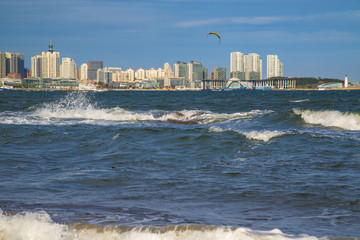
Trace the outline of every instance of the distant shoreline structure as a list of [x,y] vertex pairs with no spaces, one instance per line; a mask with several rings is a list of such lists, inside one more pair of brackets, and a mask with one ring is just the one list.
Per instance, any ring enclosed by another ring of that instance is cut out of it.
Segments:
[[[89,90],[71,89],[60,89],[38,88],[0,88],[0,91],[8,91],[6,90],[13,91],[49,91],[72,92],[187,92],[185,91],[192,92],[211,92],[211,91],[199,89],[110,89],[112,90],[106,89]],[[320,89],[306,88],[280,89],[264,90],[238,90],[238,92],[257,91],[265,92],[276,91],[321,91],[319,92],[326,91],[360,91],[360,86],[354,86],[356,87],[339,88],[335,88],[323,90]],[[220,93],[220,90],[216,91]]]
[[241,80],[237,78],[232,78],[228,80],[220,80],[206,79],[199,83],[197,87],[189,87],[184,85],[178,86],[164,87],[160,82],[147,80],[132,82],[121,82],[109,83],[109,85],[95,82],[85,82],[73,79],[18,79],[2,78],[0,84],[0,90],[6,90],[13,89],[13,90],[66,91],[287,91],[291,90],[296,91],[338,90],[360,90],[360,84],[348,83],[346,75],[344,80],[329,78],[299,77],[282,77],[259,80]]

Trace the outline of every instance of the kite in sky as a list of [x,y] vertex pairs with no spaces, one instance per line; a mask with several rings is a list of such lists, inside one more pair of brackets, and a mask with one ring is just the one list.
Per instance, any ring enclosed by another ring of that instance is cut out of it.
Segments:
[[215,32],[211,32],[207,34],[207,36],[212,35],[216,35],[219,39],[219,44],[221,39],[221,38],[219,34]]

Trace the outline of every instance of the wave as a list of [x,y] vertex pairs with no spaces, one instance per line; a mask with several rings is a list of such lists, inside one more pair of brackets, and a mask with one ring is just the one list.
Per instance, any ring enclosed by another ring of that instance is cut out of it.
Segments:
[[295,103],[308,102],[311,100],[307,99],[301,99],[299,100],[292,100],[289,102]]
[[251,118],[258,115],[266,114],[273,111],[254,110],[247,112],[225,113],[215,113],[210,111],[194,110],[168,111],[155,110],[143,111],[132,111],[124,109],[120,107],[106,108],[102,108],[92,104],[86,94],[82,92],[72,92],[63,98],[55,102],[44,104],[31,112],[12,112],[0,113],[0,123],[7,124],[22,124],[45,125],[67,125],[83,123],[88,124],[107,124],[130,123],[141,121],[157,121],[181,124],[208,124],[218,122],[231,121],[240,119]]
[[311,124],[325,126],[323,127],[337,128],[345,130],[360,130],[360,113],[343,112],[332,110],[321,110],[317,111],[311,110],[307,110],[293,109],[293,112],[301,117],[306,123]]
[[261,141],[267,142],[272,139],[278,137],[288,134],[287,132],[277,131],[278,130],[272,131],[265,130],[263,131],[258,131],[242,132],[242,134],[246,136],[247,139]]
[[274,138],[279,137],[290,133],[286,132],[274,130],[274,131],[267,130],[259,131],[242,131],[236,130],[229,128],[230,129],[225,129],[215,126],[213,126],[209,128],[209,132],[215,132],[215,133],[219,132],[230,131],[234,131],[239,133],[243,135],[248,139],[251,140],[262,141],[267,142]]
[[264,239],[299,240],[314,240],[318,238],[306,235],[301,235],[297,236],[286,234],[278,229],[274,229],[270,231],[256,231],[248,228],[204,225],[185,225],[156,227],[150,226],[137,227],[121,226],[99,226],[81,223],[69,224],[61,224],[54,222],[48,214],[44,211],[36,212],[23,212],[12,215],[4,214],[0,209],[0,239],[4,240],[17,239],[21,240],[34,239],[41,240],[45,239],[60,240],[65,240],[120,239],[135,239],[140,240],[144,239],[165,240],[174,240],[191,239],[198,240],[237,239],[260,240]]

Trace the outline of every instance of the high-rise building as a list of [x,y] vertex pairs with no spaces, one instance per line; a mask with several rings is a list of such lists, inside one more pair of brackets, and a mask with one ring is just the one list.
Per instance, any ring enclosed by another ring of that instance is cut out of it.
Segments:
[[5,66],[6,70],[6,75],[10,73],[15,74],[20,74],[23,79],[25,77],[24,64],[24,55],[20,53],[12,53],[6,52]]
[[133,68],[128,68],[126,71],[127,79],[128,81],[133,82],[135,81],[135,73]]
[[227,75],[226,72],[226,68],[221,67],[217,67],[215,68],[214,69],[214,79],[219,80],[226,80]]
[[233,52],[231,53],[230,54],[230,72],[245,72],[245,63],[244,54],[240,52]]
[[52,43],[50,40],[49,50],[46,52],[42,52],[42,77],[45,78],[59,78],[60,76],[60,53],[58,52],[54,52]]
[[262,79],[262,60],[260,59],[260,55],[259,55],[255,53],[251,53],[246,56],[246,74],[247,80],[258,80]]
[[139,80],[145,79],[145,69],[143,68],[139,68],[135,73],[135,77],[138,81]]
[[61,78],[70,79],[76,79],[76,64],[74,60],[70,58],[62,58],[62,66],[61,64],[60,69],[61,75],[60,73]]
[[190,83],[192,83],[196,81],[199,81],[204,80],[207,76],[207,70],[203,65],[202,63],[194,61],[191,61],[191,63],[188,63],[188,69],[189,75],[188,73]]
[[150,69],[145,71],[145,77],[150,79],[151,80],[156,80],[158,77],[158,70],[157,70],[153,68]]
[[230,54],[230,76],[239,78],[241,80],[257,80],[262,79],[262,60],[259,55],[255,53],[251,53],[247,55],[242,54],[244,53],[238,52],[233,52],[231,53]]
[[1,53],[0,51],[0,78],[6,77],[6,55],[5,53]]
[[174,65],[174,73],[176,78],[178,78],[182,77],[186,79],[188,79],[188,67],[187,63],[178,61]]
[[105,67],[106,68],[98,69],[97,72],[97,82],[103,82],[106,86],[109,84],[114,82],[114,76],[115,78],[115,83],[117,80],[117,73],[121,72],[121,68]]
[[42,76],[42,56],[38,55],[37,55],[31,58],[31,77],[37,78],[41,78]]
[[97,82],[103,82],[106,84],[108,84],[114,82],[119,82],[120,80],[120,74],[122,70],[121,68],[113,67],[104,67],[106,68],[98,69],[97,74]]
[[103,61],[88,61],[88,77],[87,75],[88,80],[93,80],[93,81],[97,80],[97,73],[98,69],[102,69],[103,67]]
[[164,86],[169,87],[167,86],[171,86],[171,84],[170,79],[174,77],[174,72],[173,72],[169,63],[165,63],[164,66]]
[[208,69],[204,67],[202,63],[194,61],[189,62],[191,63],[186,63],[178,61],[174,65],[174,74],[175,78],[183,78],[190,83],[190,87],[199,87],[200,85],[200,81],[206,79],[208,76]]
[[267,55],[267,78],[276,77],[283,77],[284,75],[284,70],[283,63],[279,60],[277,55]]
[[88,78],[88,65],[85,63],[84,62],[81,66],[80,75],[80,79],[83,80],[87,80]]

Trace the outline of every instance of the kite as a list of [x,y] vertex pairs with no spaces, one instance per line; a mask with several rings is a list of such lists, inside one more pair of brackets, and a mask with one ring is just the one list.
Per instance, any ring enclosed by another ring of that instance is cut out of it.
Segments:
[[208,36],[212,34],[212,35],[216,35],[219,39],[219,44],[221,39],[221,38],[219,34],[215,32],[211,32],[206,35]]

